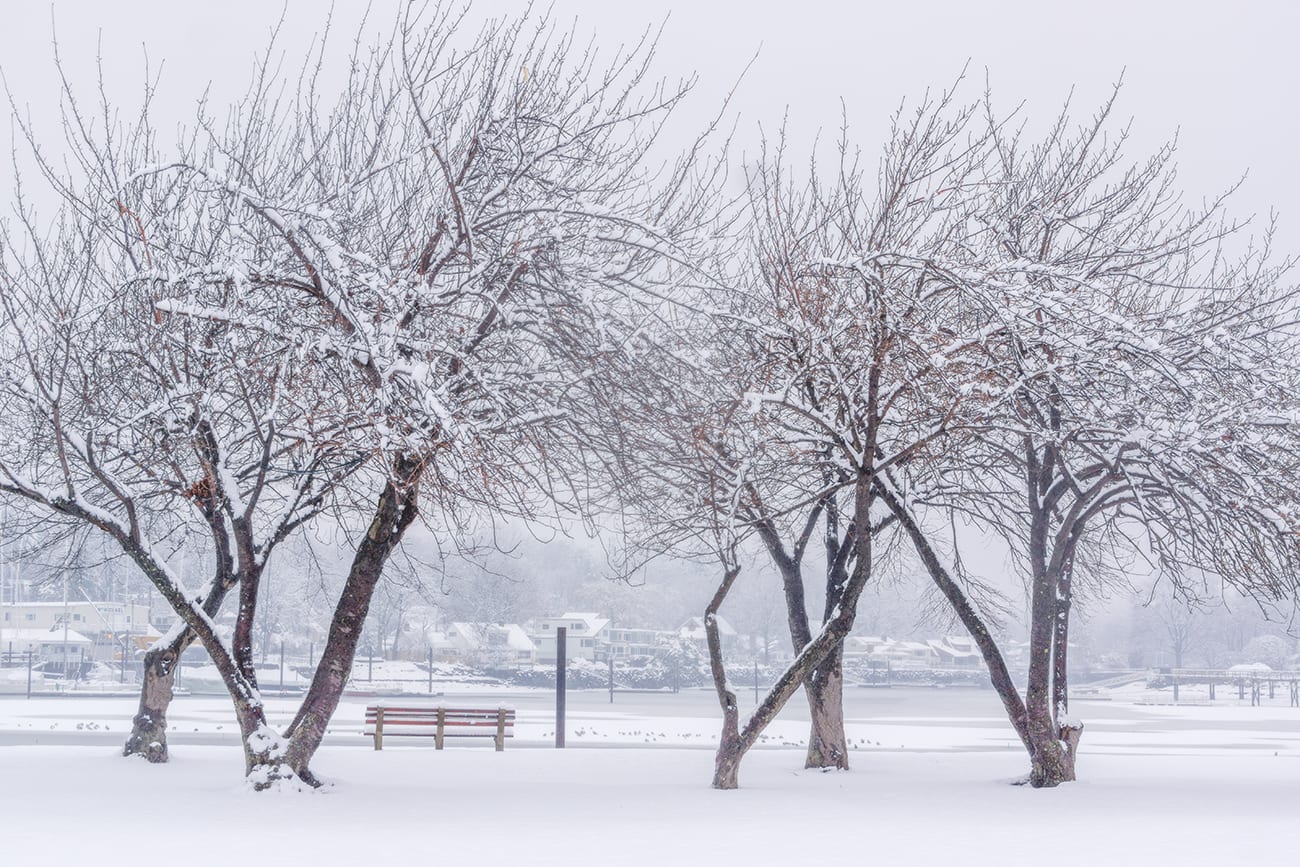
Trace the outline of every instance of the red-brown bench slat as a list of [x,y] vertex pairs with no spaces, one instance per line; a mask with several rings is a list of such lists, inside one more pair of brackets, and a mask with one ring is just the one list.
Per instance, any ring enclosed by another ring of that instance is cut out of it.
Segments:
[[494,709],[480,708],[423,707],[389,707],[381,705],[367,707],[364,734],[372,736],[376,750],[382,750],[383,735],[398,736],[434,737],[436,748],[442,750],[444,737],[493,736],[497,752],[504,750],[504,738],[513,736],[515,710],[503,707]]

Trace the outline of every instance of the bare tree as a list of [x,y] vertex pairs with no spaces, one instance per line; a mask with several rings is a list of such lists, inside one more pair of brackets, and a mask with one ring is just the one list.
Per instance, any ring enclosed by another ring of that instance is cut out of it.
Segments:
[[[489,25],[460,51],[459,17],[434,6],[402,17],[392,38],[354,55],[343,93],[326,107],[317,89],[319,65],[307,64],[296,103],[278,101],[280,83],[264,64],[248,95],[223,127],[201,115],[202,145],[183,140],[167,159],[135,160],[113,183],[119,213],[137,215],[136,200],[166,190],[192,215],[221,215],[237,248],[213,270],[238,290],[239,317],[220,299],[159,299],[155,310],[196,323],[213,322],[294,350],[296,360],[323,380],[343,412],[330,415],[333,442],[380,474],[381,484],[343,588],[315,677],[284,739],[266,733],[264,740],[285,771],[314,783],[308,766],[339,700],[382,568],[419,514],[422,494],[429,518],[457,524],[457,513],[470,507],[523,515],[584,505],[585,421],[599,409],[605,359],[636,350],[637,333],[663,303],[653,287],[681,252],[672,241],[701,214],[710,184],[696,185],[694,152],[661,178],[644,161],[660,126],[685,89],[648,81],[649,40],[600,68],[546,22],[510,21]],[[130,219],[122,236],[144,283],[151,279],[154,239]],[[241,609],[256,610],[256,581],[241,576]]]
[[[898,478],[915,480],[913,506],[942,505],[1000,534],[1018,551],[1031,601],[1029,683],[1023,702],[1004,685],[998,689],[1031,755],[1031,784],[1048,787],[1072,779],[1081,725],[1068,716],[1067,658],[1070,616],[1084,546],[1149,555],[1184,594],[1217,580],[1267,599],[1285,596],[1295,587],[1294,510],[1294,427],[1289,417],[1295,354],[1287,336],[1291,290],[1261,250],[1233,259],[1222,246],[1236,228],[1221,221],[1222,199],[1197,212],[1181,206],[1173,184],[1171,146],[1138,163],[1126,162],[1123,133],[1108,138],[1109,105],[1075,130],[1067,111],[1039,142],[1027,143],[997,124],[991,134],[997,158],[972,215],[972,231],[959,269],[969,286],[981,288],[984,307],[972,338],[952,348],[975,348],[985,356],[978,378],[967,386],[983,397],[985,418],[927,467],[900,468]],[[944,570],[916,520],[918,545],[937,580]],[[948,597],[961,606],[971,599],[954,585]],[[922,495],[926,472],[942,482]],[[993,673],[992,642],[980,641]]]

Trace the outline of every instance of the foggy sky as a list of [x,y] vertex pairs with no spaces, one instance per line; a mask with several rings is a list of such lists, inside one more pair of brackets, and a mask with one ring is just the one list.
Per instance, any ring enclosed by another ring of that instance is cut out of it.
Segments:
[[[1300,182],[1291,162],[1300,133],[1300,66],[1293,61],[1300,6],[1284,2],[1133,2],[1046,3],[1029,0],[910,2],[663,0],[554,0],[553,17],[608,47],[635,38],[645,27],[663,24],[658,71],[671,77],[697,72],[701,81],[687,111],[704,122],[757,53],[732,103],[742,116],[739,142],[752,148],[759,122],[773,129],[786,111],[797,143],[837,134],[842,98],[854,138],[871,153],[884,133],[888,116],[901,100],[949,83],[968,66],[967,97],[978,97],[987,78],[999,106],[1008,110],[1025,100],[1024,116],[1041,121],[1054,115],[1071,90],[1080,115],[1092,110],[1122,73],[1125,84],[1118,115],[1132,119],[1135,142],[1145,150],[1178,133],[1182,184],[1192,203],[1224,189],[1250,170],[1231,212],[1266,219],[1271,207],[1281,212],[1281,247],[1300,250]],[[57,133],[50,25],[53,16],[66,66],[82,92],[93,92],[96,54],[103,55],[109,94],[125,102],[139,93],[146,47],[153,68],[164,63],[159,105],[174,108],[178,120],[204,85],[213,81],[215,98],[234,96],[242,86],[282,7],[266,0],[226,0],[199,4],[160,0],[57,0],[51,5],[27,0],[0,0],[0,65],[14,99],[52,136]],[[287,0],[281,43],[290,54],[322,27],[328,5],[310,0]],[[366,4],[338,0],[335,48],[342,52]],[[524,9],[522,2],[473,2],[469,21]],[[375,0],[371,20],[388,23],[399,0]]]

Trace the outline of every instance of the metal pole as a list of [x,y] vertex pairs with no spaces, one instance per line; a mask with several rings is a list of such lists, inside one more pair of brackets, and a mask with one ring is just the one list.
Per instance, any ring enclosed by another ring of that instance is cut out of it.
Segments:
[[285,653],[284,641],[282,640],[280,649],[279,672],[279,687],[282,692],[284,688]]
[[608,658],[608,679],[609,699],[610,703],[614,703],[614,658],[611,648],[611,652]]
[[368,659],[368,682],[373,682],[373,647],[367,647]]
[[558,627],[556,631],[556,717],[555,744],[557,749],[565,748],[566,675],[566,649],[567,627]]
[[754,662],[754,701],[757,706],[759,699],[759,667],[757,661]]
[[309,662],[308,667],[314,669],[315,665],[314,660],[314,642],[309,643]]
[[27,652],[27,691],[26,695],[27,699],[31,698],[32,659],[32,652],[30,647]]
[[428,650],[428,692],[431,696],[433,692],[433,654],[431,646]]

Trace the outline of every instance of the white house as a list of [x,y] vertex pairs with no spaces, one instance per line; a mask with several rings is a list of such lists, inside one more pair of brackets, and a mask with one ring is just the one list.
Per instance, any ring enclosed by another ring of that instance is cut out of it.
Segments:
[[522,627],[516,624],[453,622],[445,633],[431,644],[436,654],[442,658],[463,661],[470,663],[499,666],[532,664],[536,656],[536,648]]
[[662,641],[674,633],[650,629],[618,627],[611,625],[608,630],[608,649],[616,660],[626,659],[636,657],[657,656],[662,649]]
[[[703,647],[707,645],[707,634],[703,617],[695,616],[690,618],[678,628],[677,635],[681,638],[697,643]],[[721,615],[715,615],[721,642],[724,649],[729,648],[736,643],[739,634],[733,626]]]
[[35,661],[44,661],[60,666],[76,666],[85,661],[89,661],[94,644],[91,639],[74,630],[59,626],[52,629],[40,629],[22,628],[0,630],[0,656],[6,663],[15,664],[24,661],[30,651]]
[[939,655],[929,643],[922,641],[899,640],[886,638],[866,656],[869,661],[876,664],[886,664],[894,668],[929,668],[938,665],[940,661]]
[[926,642],[935,653],[938,659],[938,665],[943,667],[976,669],[985,666],[982,655],[969,636],[946,636],[941,639],[930,639]]
[[566,658],[603,661],[608,658],[610,637],[609,632],[610,620],[594,613],[580,612],[570,612],[556,617],[549,617],[537,621],[531,635],[532,640],[536,647],[536,662],[543,664],[554,664],[556,660],[556,634],[559,627],[566,628]]

